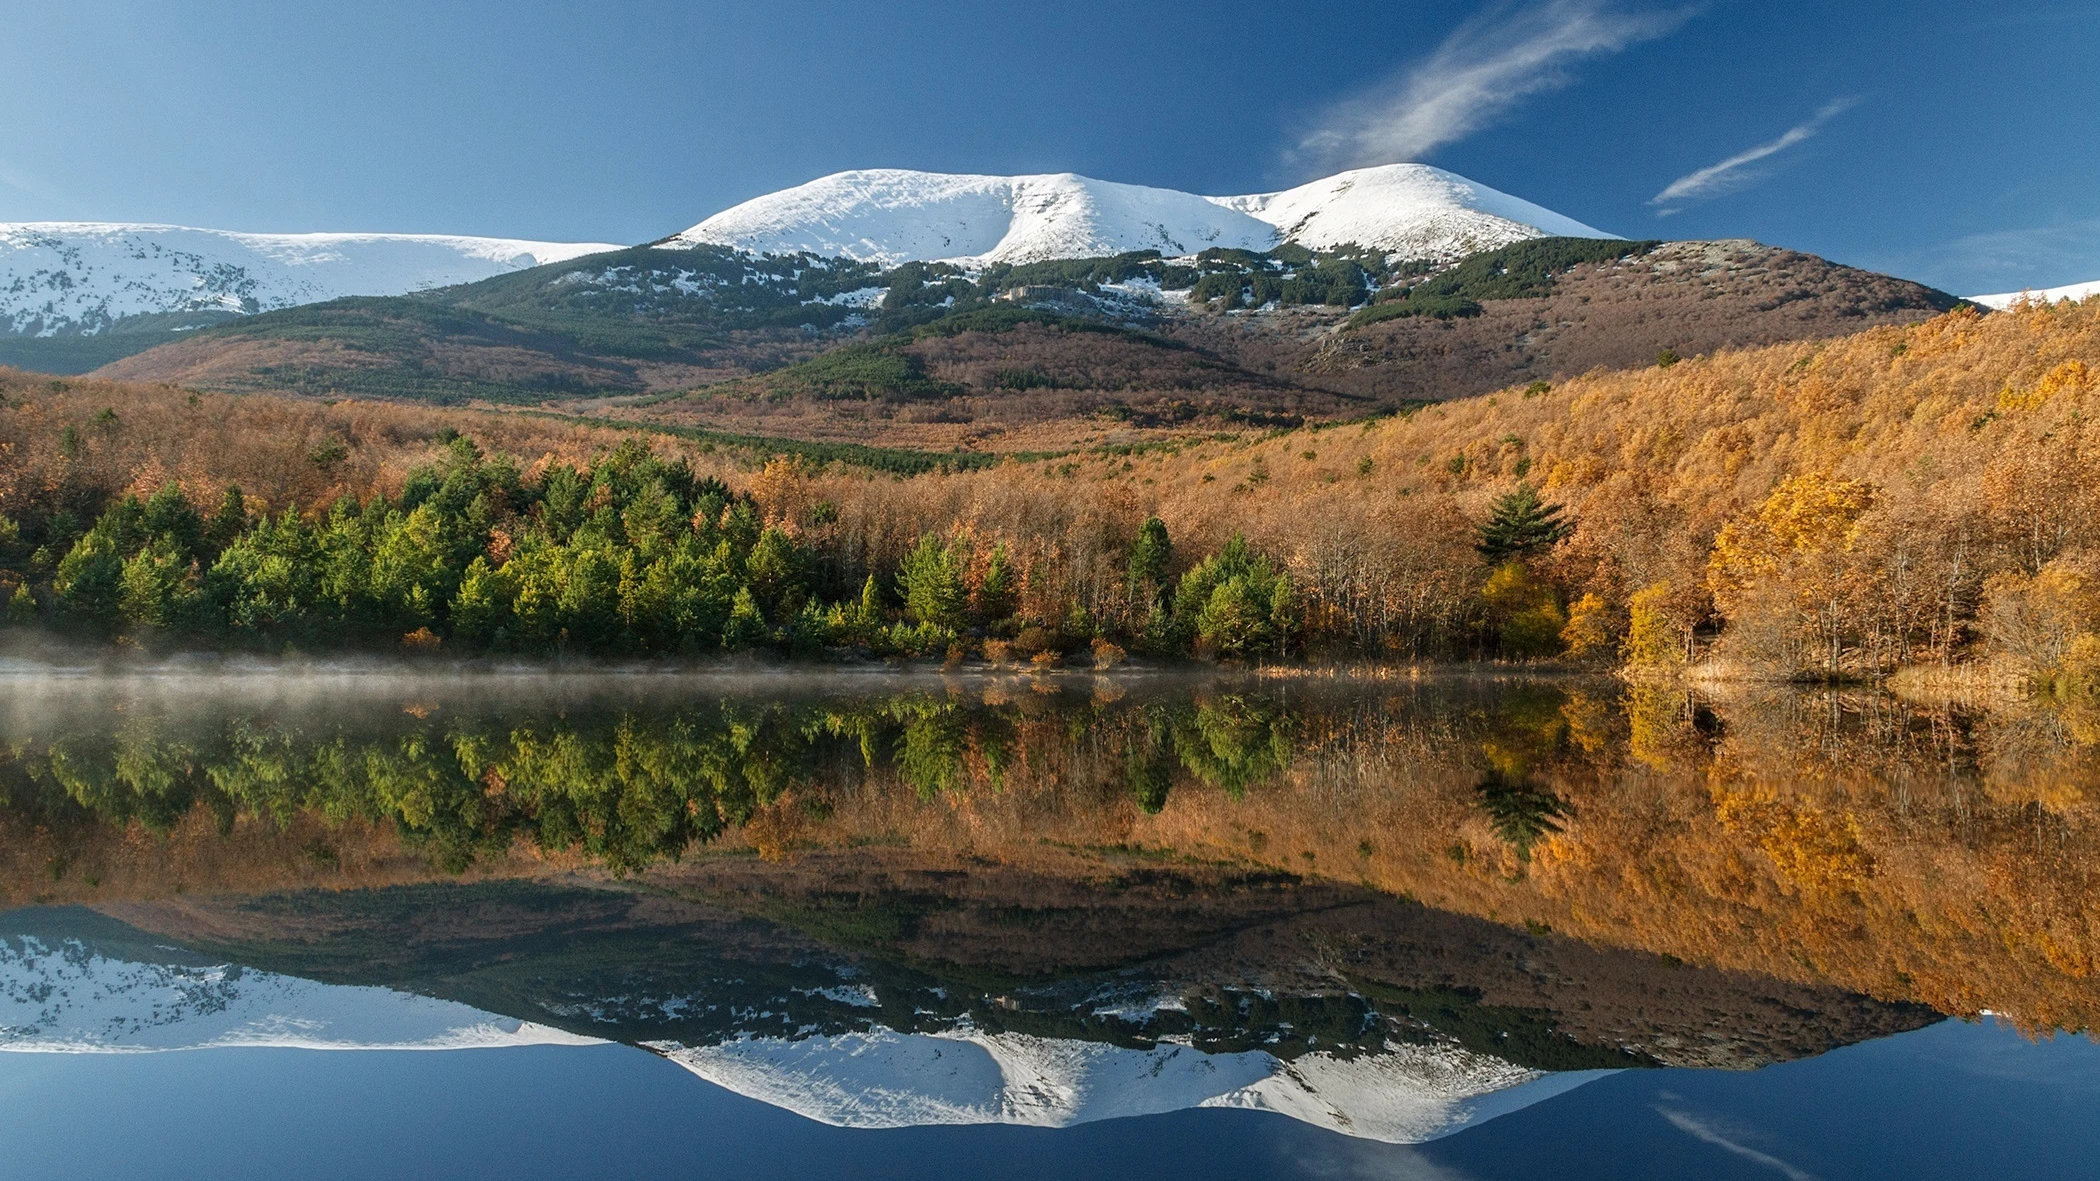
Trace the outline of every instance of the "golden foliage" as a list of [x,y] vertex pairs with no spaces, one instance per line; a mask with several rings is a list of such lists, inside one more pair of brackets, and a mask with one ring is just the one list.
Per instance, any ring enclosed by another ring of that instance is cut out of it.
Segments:
[[1825,894],[1862,889],[1874,871],[1873,859],[1862,848],[1858,823],[1849,813],[1830,815],[1811,803],[1780,798],[1779,793],[1762,786],[1738,790],[1715,788],[1714,797],[1717,818],[1724,827],[1751,835],[1788,880],[1809,893]]
[[1568,656],[1576,658],[1613,652],[1614,648],[1613,620],[1610,608],[1600,596],[1590,591],[1569,605],[1566,623],[1559,638]]
[[1674,618],[1671,609],[1675,591],[1667,580],[1643,588],[1633,594],[1630,606],[1630,623],[1620,652],[1628,664],[1645,667],[1670,666],[1684,663],[1685,653],[1681,638],[1689,629]]
[[[980,546],[1005,541],[1019,579],[1022,620],[1054,628],[1077,606],[1105,630],[1136,634],[1150,605],[1130,595],[1124,551],[1147,516],[1163,519],[1184,567],[1237,533],[1289,569],[1312,649],[1412,658],[1480,652],[1485,570],[1473,549],[1473,526],[1516,480],[1535,474],[1577,529],[1538,569],[1563,603],[1601,602],[1608,618],[1631,618],[1635,593],[1666,582],[1676,593],[1648,600],[1686,642],[1719,632],[1738,658],[1783,673],[1874,675],[1907,663],[1966,658],[1986,636],[1984,581],[2012,571],[2032,576],[2061,555],[2100,548],[2100,482],[2087,478],[2100,448],[2100,299],[1985,314],[1966,308],[1911,327],[1876,327],[1847,338],[1722,351],[1670,366],[1558,378],[1544,393],[1459,399],[1383,420],[1261,436],[1192,438],[1143,451],[1103,449],[907,479],[843,465],[759,468],[750,458],[663,436],[652,444],[761,497],[771,515],[801,519],[805,506],[829,506],[810,547],[842,588],[889,571],[921,535],[967,529]],[[230,480],[272,508],[316,506],[345,491],[397,489],[408,468],[435,455],[437,429],[449,424],[531,466],[607,451],[623,434],[537,416],[255,396],[231,398],[156,387],[0,375],[0,512],[84,481],[113,491],[166,476],[207,505]],[[323,466],[312,457],[330,439],[344,443],[344,457]]]

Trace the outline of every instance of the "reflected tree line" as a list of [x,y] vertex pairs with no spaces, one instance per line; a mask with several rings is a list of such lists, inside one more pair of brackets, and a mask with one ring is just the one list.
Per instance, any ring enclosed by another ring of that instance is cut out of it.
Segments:
[[1839,863],[1856,822],[1809,823],[1783,787],[1819,783],[1872,794],[1914,820],[1920,790],[1961,826],[2016,812],[2042,838],[2082,828],[2091,810],[2083,784],[2100,781],[2100,723],[2046,710],[1987,718],[1906,706],[1878,694],[1782,693],[1716,710],[1679,689],[1519,682],[1368,693],[1259,685],[1104,697],[1043,686],[799,698],[633,699],[568,708],[542,703],[387,702],[331,712],[286,708],[171,709],[138,702],[43,708],[0,718],[0,835],[133,827],[165,835],[187,818],[207,813],[223,834],[244,820],[284,825],[297,816],[385,824],[439,868],[452,873],[526,843],[543,853],[577,853],[618,873],[636,872],[724,836],[791,795],[806,820],[868,793],[934,797],[1050,789],[1083,811],[1111,804],[1158,817],[1175,791],[1200,790],[1234,802],[1296,786],[1380,796],[1439,795],[1441,820],[1489,834],[1518,874],[1541,847],[1568,835],[1631,774],[1698,783],[1718,820],[1762,836],[1775,862],[1808,873],[1816,857],[1778,843],[1823,844],[1825,866]]
[[98,899],[97,874],[128,894],[155,896],[172,889],[373,882],[383,856],[394,881],[516,868],[509,859],[535,853],[637,874],[714,844],[774,859],[875,844],[910,846],[919,855],[1028,860],[1038,847],[1136,849],[1363,883],[1446,909],[1710,964],[1818,980],[1961,1013],[1988,1007],[2046,1027],[2100,1021],[2100,726],[2075,708],[1961,712],[1870,693],[1775,691],[1709,699],[1678,689],[1611,682],[1436,681],[1375,687],[1247,679],[1180,688],[969,679],[922,691],[802,698],[661,699],[642,694],[570,707],[530,699],[416,702],[315,710],[56,701],[0,713],[0,885],[8,901]]
[[245,819],[283,825],[299,814],[390,824],[404,842],[450,873],[504,854],[522,840],[543,853],[579,853],[619,874],[641,870],[714,840],[795,791],[807,812],[822,813],[824,791],[873,786],[931,796],[976,790],[999,791],[1018,764],[1069,764],[1076,752],[1109,769],[1092,777],[1127,791],[1139,809],[1156,814],[1177,784],[1192,783],[1237,796],[1276,776],[1291,760],[1294,714],[1286,708],[1239,694],[1118,706],[1071,695],[1001,704],[925,691],[844,701],[731,700],[551,713],[523,720],[412,702],[398,712],[340,718],[238,711],[208,719],[127,709],[106,726],[47,717],[13,725],[0,746],[0,804],[16,832],[133,826],[164,835],[197,812],[209,813],[223,834]]

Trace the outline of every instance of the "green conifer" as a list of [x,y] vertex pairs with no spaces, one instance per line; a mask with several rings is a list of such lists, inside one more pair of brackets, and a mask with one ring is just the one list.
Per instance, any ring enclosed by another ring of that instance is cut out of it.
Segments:
[[1488,520],[1476,529],[1476,549],[1489,564],[1498,567],[1511,560],[1531,557],[1548,549],[1573,532],[1573,525],[1561,519],[1562,505],[1544,503],[1529,482],[1521,482],[1515,490],[1497,499]]

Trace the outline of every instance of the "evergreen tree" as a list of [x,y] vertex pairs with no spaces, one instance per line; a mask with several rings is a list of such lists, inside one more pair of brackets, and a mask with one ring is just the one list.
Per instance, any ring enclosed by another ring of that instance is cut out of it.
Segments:
[[786,619],[799,612],[805,596],[804,583],[805,553],[793,538],[777,527],[769,527],[761,534],[751,550],[746,563],[747,581],[762,607],[776,619]]
[[20,627],[32,625],[37,619],[37,608],[35,600],[27,584],[22,582],[16,586],[7,606],[5,620],[8,625]]
[[862,588],[858,606],[860,626],[865,629],[876,627],[881,623],[883,616],[883,605],[880,585],[875,575],[871,573],[867,577]]
[[1513,781],[1498,772],[1491,772],[1485,780],[1476,786],[1476,802],[1497,836],[1515,852],[1520,863],[1529,863],[1533,846],[1541,839],[1564,830],[1560,820],[1573,817],[1573,807],[1552,792],[1521,781]]
[[1253,553],[1243,536],[1235,534],[1223,549],[1200,562],[1181,579],[1174,593],[1172,620],[1183,644],[1191,640],[1218,655],[1230,658],[1253,656],[1280,644],[1287,634],[1293,599],[1288,579],[1266,557]]
[[1155,603],[1165,590],[1171,556],[1171,543],[1166,527],[1159,517],[1151,517],[1142,526],[1132,546],[1127,570],[1130,592],[1133,598]]
[[204,536],[210,555],[215,557],[234,541],[248,526],[246,499],[238,485],[229,484],[224,493],[219,508],[205,527]]
[[899,595],[903,599],[907,614],[917,623],[955,630],[962,625],[966,594],[962,576],[964,561],[959,549],[945,545],[933,534],[926,534],[901,565],[897,580]]
[[1573,532],[1573,525],[1560,519],[1562,505],[1543,503],[1530,482],[1521,482],[1515,490],[1497,499],[1487,522],[1476,528],[1476,549],[1490,564],[1498,567],[1511,560],[1530,557],[1549,549]]
[[979,617],[986,623],[996,623],[1009,617],[1014,613],[1017,595],[1017,576],[1005,545],[1002,541],[993,548],[977,594],[977,608]]
[[771,637],[759,610],[757,603],[747,586],[737,591],[722,637],[722,646],[729,651],[740,651],[759,647]]

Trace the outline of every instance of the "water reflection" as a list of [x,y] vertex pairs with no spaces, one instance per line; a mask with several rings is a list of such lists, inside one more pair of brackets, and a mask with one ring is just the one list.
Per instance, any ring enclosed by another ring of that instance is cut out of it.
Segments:
[[[1423,1143],[1525,1107],[1618,1070],[1664,1064],[1759,1066],[1931,1022],[1928,1011],[1526,935],[1358,890],[1277,897],[1243,881],[1197,875],[1219,897],[1185,946],[1109,969],[1009,974],[989,967],[846,946],[836,897],[830,920],[775,921],[656,889],[519,882],[138,902],[108,907],[128,922],[82,908],[29,908],[0,915],[0,1050],[89,1053],[216,1048],[461,1049],[622,1041],[649,1049],[711,1083],[827,1124],[864,1128],[991,1122],[1056,1127],[1205,1106],[1267,1111],[1358,1138]],[[1067,909],[1068,940],[1105,935],[1154,900]],[[940,898],[945,912],[995,924],[1016,921],[1015,908],[960,887]]]
[[[589,874],[783,923],[833,948],[905,963],[949,963],[1009,980],[1110,968],[1195,947],[1254,915],[1301,910],[1307,897],[1405,898],[1537,941],[1569,936],[1600,948],[1963,1015],[1992,1009],[2033,1030],[2091,1025],[2095,1007],[2093,725],[2058,712],[1932,709],[1869,693],[1704,693],[1605,683],[1463,679],[1378,683],[927,678],[752,687],[668,678],[592,681],[344,679],[321,690],[180,680],[114,684],[80,681],[0,689],[0,888],[9,904],[84,902],[106,909],[176,896]],[[1331,987],[1354,945],[1326,949]]]

